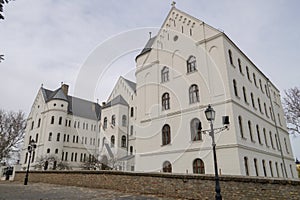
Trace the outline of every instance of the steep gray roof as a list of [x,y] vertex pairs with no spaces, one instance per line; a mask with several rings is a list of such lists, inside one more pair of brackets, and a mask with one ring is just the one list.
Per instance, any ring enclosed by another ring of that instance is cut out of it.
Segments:
[[151,51],[152,47],[153,44],[156,38],[156,36],[151,38],[150,38],[146,44],[144,48],[139,55],[136,56],[136,59],[140,56],[150,51]]
[[104,105],[102,106],[102,110],[103,109],[116,105],[120,104],[122,105],[129,106],[129,105],[124,98],[120,95],[119,95]]
[[133,81],[128,80],[123,77],[123,78],[126,82],[132,89],[134,92],[136,89],[136,83],[132,82]]
[[53,91],[46,89],[42,87],[41,89],[43,95],[46,102],[57,99],[67,101],[68,103],[68,114],[72,114],[72,115],[89,119],[96,120],[100,120],[101,118],[101,106],[97,103],[89,101],[75,97],[69,95],[65,95],[61,88],[56,89],[58,90]]

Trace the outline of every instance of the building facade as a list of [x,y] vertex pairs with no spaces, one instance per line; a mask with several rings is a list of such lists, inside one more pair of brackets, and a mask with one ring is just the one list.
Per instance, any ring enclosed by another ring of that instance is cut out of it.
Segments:
[[[62,97],[63,87],[56,94],[61,98],[45,96],[45,89],[41,88],[29,116],[25,143],[37,133],[41,132],[38,128],[43,128],[44,135],[39,139],[37,154],[42,155],[57,149],[62,159],[71,162],[66,155],[74,151],[73,160],[76,153],[84,155],[84,147],[89,152],[94,152],[94,156],[103,163],[115,169],[129,171],[214,174],[211,139],[209,135],[205,134],[209,128],[209,124],[205,117],[204,112],[209,104],[213,107],[216,112],[215,127],[223,127],[222,116],[229,116],[230,122],[229,129],[216,134],[217,153],[219,172],[225,175],[259,176],[266,177],[296,178],[297,174],[290,142],[280,97],[280,92],[275,86],[259,69],[232,41],[226,34],[183,12],[172,6],[170,11],[160,30],[155,37],[150,38],[142,52],[136,57],[136,83],[120,77],[107,101],[100,106],[95,103],[94,117],[87,115],[80,115],[84,110],[80,108],[76,116],[68,111],[68,101]],[[55,134],[59,133],[69,135],[77,141],[76,131],[79,125],[72,127],[68,126],[68,119],[72,125],[78,121],[80,125],[87,124],[96,127],[84,131],[78,138],[79,143],[51,142],[48,133]],[[60,115],[66,122],[66,126],[59,124]],[[55,119],[54,125],[50,122],[53,115]],[[26,164],[26,148],[23,155]],[[35,125],[42,119],[41,125]],[[54,107],[54,104],[63,106]]]
[[253,63],[224,33],[185,13],[173,7],[167,17],[156,37],[150,39],[145,48],[136,58],[136,81],[137,85],[136,98],[137,115],[135,148],[136,152],[136,171],[160,171],[180,173],[214,173],[211,139],[203,130],[209,129],[209,124],[204,115],[204,111],[210,103],[217,113],[214,124],[217,128],[222,126],[222,116],[230,116],[230,130],[216,134],[218,162],[220,174],[295,178],[296,174],[295,165],[280,98],[280,92],[274,85]]
[[[95,159],[94,156],[97,155],[100,144],[100,120],[101,108],[99,104],[74,97],[68,95],[68,85],[62,83],[61,87],[54,91],[46,89],[43,87],[40,88],[34,102],[27,120],[26,132],[24,142],[24,146],[22,150],[21,161],[23,168],[27,166],[29,159],[29,155],[27,151],[27,147],[31,140],[35,140],[37,147],[32,154],[31,162],[33,167],[39,163],[44,161],[42,169],[56,169],[60,164],[65,163],[70,167],[74,169],[81,168],[83,163],[90,160]],[[50,164],[49,160],[53,160]]]

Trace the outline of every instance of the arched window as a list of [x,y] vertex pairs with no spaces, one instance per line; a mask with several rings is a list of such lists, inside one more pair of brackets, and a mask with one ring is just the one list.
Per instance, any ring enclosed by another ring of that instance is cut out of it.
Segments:
[[269,131],[270,141],[272,148],[275,149],[274,146],[273,140],[272,133],[273,132]]
[[133,135],[133,125],[131,125],[130,128],[130,135]]
[[122,126],[126,127],[127,125],[127,119],[126,115],[123,115],[122,118]]
[[133,155],[133,146],[130,146],[130,155]]
[[195,84],[194,84],[190,86],[189,91],[189,99],[190,103],[200,102],[199,101],[199,90],[197,85]]
[[162,129],[162,145],[165,145],[170,144],[171,140],[171,133],[170,126],[167,124],[165,124]]
[[31,127],[31,131],[34,127],[34,121],[32,121]]
[[[291,171],[292,178],[294,178],[293,169],[292,165],[290,163],[289,167],[290,165],[290,173]],[[271,161],[270,160],[270,162],[271,162]]]
[[278,163],[276,162],[275,161],[275,166],[277,177],[279,177]]
[[57,136],[56,141],[60,141],[60,133],[57,133]]
[[264,175],[266,178],[267,175],[265,163],[265,160],[262,160],[262,163]]
[[47,170],[48,168],[49,162],[47,161],[45,161],[44,168],[44,170]]
[[51,141],[52,139],[52,132],[50,132],[48,137],[48,141]]
[[251,122],[249,119],[248,124],[248,128],[251,141],[255,141],[253,140],[252,127]]
[[54,116],[52,116],[51,119],[51,124],[54,124]]
[[255,73],[253,73],[253,80],[256,87],[257,87],[257,85]]
[[59,117],[59,125],[63,124],[62,123],[62,117]]
[[230,64],[233,65],[232,53],[231,50],[228,50],[228,53]]
[[246,91],[245,87],[241,88],[243,89],[243,94],[244,100],[247,104],[247,98]]
[[253,93],[251,91],[251,99],[253,108],[255,108],[255,105]]
[[172,166],[170,162],[169,161],[165,161],[163,164],[163,172],[170,173],[172,172]]
[[162,96],[162,110],[166,110],[170,109],[170,100],[169,93],[164,93]]
[[196,57],[191,55],[188,59],[187,62],[187,73],[189,73],[195,71],[196,71]]
[[235,96],[237,96],[238,97],[237,84],[235,79],[233,79],[233,87]]
[[269,115],[268,115],[266,103],[264,103],[264,108],[266,116],[269,118]]
[[244,138],[243,129],[242,121],[242,117],[240,116],[238,116],[238,121],[240,133],[242,138]]
[[115,125],[116,118],[115,115],[112,115],[111,119],[111,123],[114,127]]
[[124,134],[121,139],[121,147],[122,147],[126,148],[127,144],[126,146],[126,137]]
[[249,172],[248,163],[248,158],[246,157],[244,157],[244,164],[246,176],[249,176]]
[[111,147],[114,147],[115,143],[115,136],[113,134],[111,137]]
[[257,159],[255,157],[254,159],[254,164],[256,175],[257,176],[259,176],[257,163]]
[[38,141],[38,134],[37,132],[35,139],[36,144]]
[[270,169],[271,177],[274,177],[272,163],[272,161],[269,161],[269,165]]
[[257,135],[259,143],[260,144],[262,144],[260,134],[259,126],[257,124],[256,126]]
[[106,129],[107,127],[107,117],[105,117],[103,123],[103,129]]
[[38,121],[38,126],[36,127],[40,127],[41,121],[40,117]]
[[248,66],[246,66],[246,71],[248,80],[251,81],[250,77],[249,70]]
[[240,73],[243,74],[242,69],[242,67],[240,59],[238,59],[238,64]]
[[50,148],[48,148],[47,151],[47,153],[50,153]]
[[134,108],[132,106],[131,109],[130,116],[133,117],[134,115]]
[[262,92],[263,93],[264,93],[262,85],[262,82],[260,78],[259,80],[260,88]]
[[164,66],[162,70],[161,71],[161,82],[165,82],[169,80],[169,68],[165,66]]
[[201,159],[198,158],[194,160],[193,163],[193,173],[196,174],[205,174],[205,170],[204,163]]
[[200,120],[198,118],[194,118],[190,123],[191,136],[191,140],[194,141],[202,140],[202,132],[201,134],[202,126]]
[[260,98],[257,99],[258,103],[259,111],[262,113],[261,105],[260,100]]
[[266,130],[267,129],[263,128],[263,131],[265,143],[266,146],[269,147],[266,134]]
[[286,138],[284,138],[284,142],[286,151],[289,155],[289,148],[288,150],[287,142]]
[[58,149],[55,149],[55,154],[58,154]]

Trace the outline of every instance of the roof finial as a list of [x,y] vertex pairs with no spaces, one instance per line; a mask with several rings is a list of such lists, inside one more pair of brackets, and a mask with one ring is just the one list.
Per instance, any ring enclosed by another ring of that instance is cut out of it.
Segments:
[[97,105],[99,103],[99,99],[97,97]]
[[151,38],[151,36],[152,32],[149,32],[150,40]]
[[43,87],[43,83],[41,83],[41,87]]
[[171,6],[174,7],[175,7],[176,3],[175,1],[172,1]]
[[63,84],[63,82],[61,82],[61,87]]

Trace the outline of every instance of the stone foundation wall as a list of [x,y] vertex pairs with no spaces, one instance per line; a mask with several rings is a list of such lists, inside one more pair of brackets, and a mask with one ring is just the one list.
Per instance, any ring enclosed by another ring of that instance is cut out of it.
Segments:
[[[157,173],[145,173],[110,171],[34,171],[29,173],[29,182],[41,182],[45,183],[66,185],[97,188],[118,190],[132,193],[153,194],[170,197],[189,199],[214,199],[215,191],[215,185],[214,176],[208,175],[184,175]],[[229,200],[239,199],[300,199],[300,181],[294,181],[279,179],[272,179],[252,177],[230,176],[220,176],[221,193],[224,199],[231,199]],[[15,181],[24,182],[25,172],[16,172]]]

